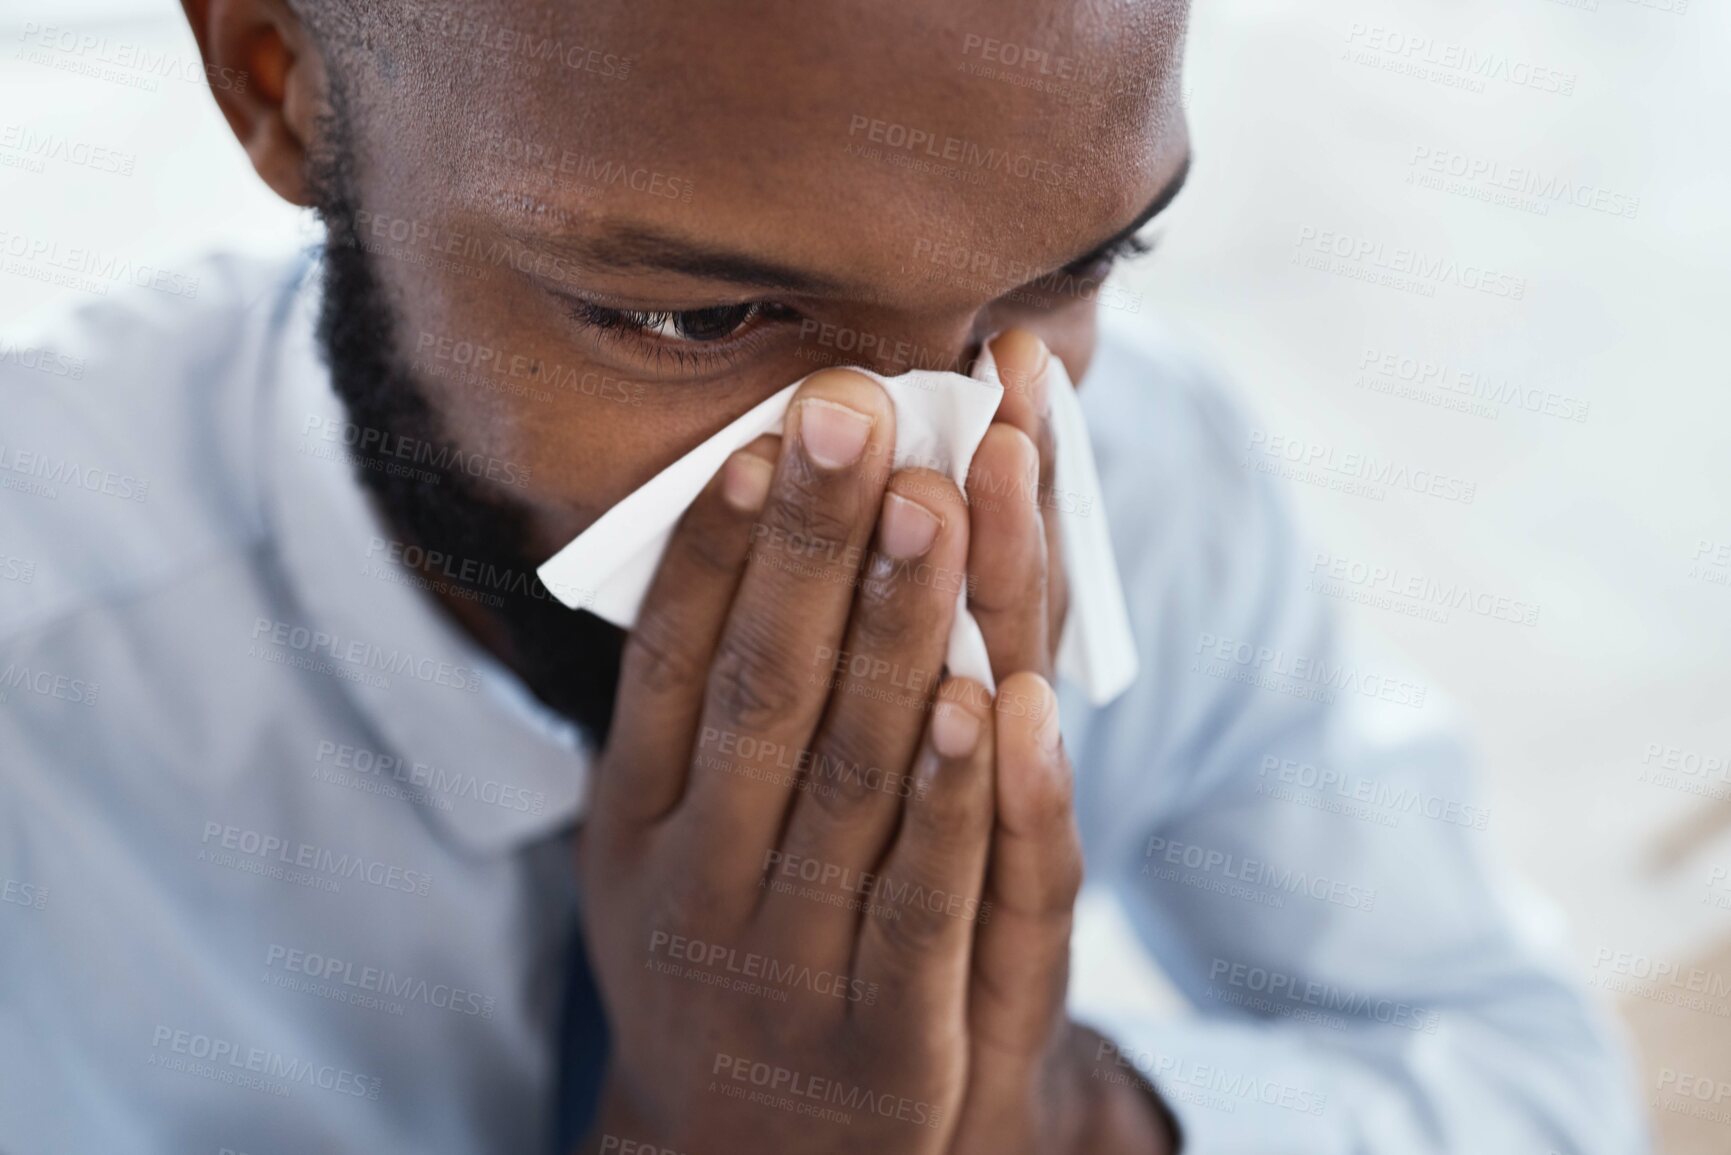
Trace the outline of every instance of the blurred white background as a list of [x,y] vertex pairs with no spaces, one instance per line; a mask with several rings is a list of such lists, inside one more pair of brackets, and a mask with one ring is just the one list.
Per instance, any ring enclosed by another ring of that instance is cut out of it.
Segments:
[[[1380,633],[1467,710],[1482,752],[1491,849],[1563,904],[1584,978],[1602,948],[1731,972],[1731,891],[1710,888],[1713,868],[1731,866],[1731,776],[1683,775],[1707,795],[1639,779],[1650,746],[1731,758],[1731,372],[1719,343],[1731,309],[1731,11],[1722,0],[1354,0],[1341,6],[1198,0],[1185,79],[1197,159],[1188,190],[1170,214],[1159,254],[1125,275],[1148,317],[1178,328],[1223,368],[1268,432],[1446,474],[1477,485],[1470,505],[1394,489],[1379,501],[1304,484],[1290,486],[1311,538],[1333,555],[1537,605],[1536,625],[1516,625],[1457,609],[1443,622],[1342,602],[1358,627]],[[196,64],[196,51],[173,0],[12,0],[0,16],[0,233],[70,239],[113,254],[184,269],[187,254],[222,245],[276,251],[307,239],[300,219],[256,180],[203,87],[173,72],[148,91],[27,58],[20,33],[28,21],[98,32]],[[1640,1040],[1648,1098],[1664,1065],[1731,1081],[1728,1021],[1636,1000],[1620,1008]],[[1444,281],[1423,292],[1361,280],[1338,266],[1375,270],[1376,255],[1318,270],[1299,261],[1330,234],[1392,260],[1401,248],[1498,271],[1520,300]],[[1384,353],[1447,367],[1532,399],[1551,396],[1550,412],[1472,399],[1421,381],[1392,394],[1365,387]],[[35,159],[4,133],[16,125],[133,159],[126,173]],[[1135,966],[1097,908],[1084,935],[1083,982],[1116,982]],[[1659,1110],[1655,1121],[1670,1152],[1731,1150],[1731,1127]],[[0,277],[0,319],[91,299],[8,272]],[[1416,76],[1401,63],[1459,53],[1503,61],[1508,79],[1473,80],[1446,65]],[[1529,192],[1496,198],[1495,183],[1526,181]]]
[[[1376,608],[1351,608],[1357,623],[1391,640],[1464,707],[1479,743],[1492,846],[1564,905],[1585,977],[1598,950],[1630,951],[1731,977],[1731,910],[1713,903],[1712,868],[1731,866],[1731,779],[1682,775],[1718,799],[1639,780],[1649,745],[1731,756],[1731,584],[1697,552],[1731,539],[1731,368],[1719,343],[1731,305],[1731,154],[1731,9],[1719,0],[1521,0],[1294,5],[1252,0],[1199,0],[1187,61],[1197,168],[1153,265],[1135,276],[1153,303],[1223,364],[1268,430],[1477,482],[1471,505],[1393,490],[1380,503],[1303,484],[1291,487],[1312,538],[1333,554],[1500,594],[1540,607],[1531,628],[1456,611],[1442,624]],[[1293,264],[1305,229],[1490,267],[1526,282],[1518,302],[1443,283],[1428,297]],[[1482,416],[1435,404],[1457,394],[1421,386],[1416,397],[1378,393],[1355,384],[1370,349],[1445,365],[1588,407],[1581,421],[1505,404]],[[1728,1020],[1630,999],[1622,1009],[1643,1050],[1643,1092],[1652,1101],[1662,1066],[1731,1080]],[[1570,95],[1490,79],[1476,92],[1361,62],[1398,60],[1397,37],[1431,39],[1430,59],[1445,59],[1445,45],[1574,78]],[[1600,208],[1640,201],[1632,218],[1534,196],[1480,200],[1497,179],[1520,185],[1524,168],[1534,179],[1601,191]],[[1665,1151],[1731,1151],[1731,1127],[1660,1110],[1654,1120]],[[1422,187],[1432,157],[1456,171],[1475,165],[1492,176]]]

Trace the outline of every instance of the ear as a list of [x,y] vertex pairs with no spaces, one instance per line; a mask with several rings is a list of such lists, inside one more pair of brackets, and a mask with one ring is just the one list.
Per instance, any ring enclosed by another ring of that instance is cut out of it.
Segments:
[[326,68],[311,32],[284,0],[182,0],[182,5],[198,43],[215,101],[261,178],[285,200],[304,207],[311,204],[307,161],[319,112],[326,107]]

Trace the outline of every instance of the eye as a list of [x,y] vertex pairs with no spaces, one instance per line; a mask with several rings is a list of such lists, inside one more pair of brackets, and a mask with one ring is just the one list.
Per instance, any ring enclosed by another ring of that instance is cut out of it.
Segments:
[[684,311],[656,313],[628,313],[624,315],[626,320],[647,333],[664,339],[700,343],[719,341],[733,335],[752,321],[761,312],[761,306],[750,303]]
[[1148,236],[1135,235],[1125,238],[1101,250],[1085,255],[1060,271],[1073,277],[1103,279],[1120,263],[1127,263],[1154,252],[1159,240],[1158,234]]
[[742,302],[688,309],[631,309],[602,304],[564,291],[549,289],[550,296],[569,318],[607,350],[633,362],[640,371],[661,371],[673,376],[692,376],[734,366],[772,343],[786,330],[786,322],[800,320],[799,311],[775,302]]
[[639,311],[611,309],[580,301],[570,301],[572,308],[579,320],[603,330],[620,331],[641,337],[673,344],[694,345],[717,343],[739,336],[773,314],[778,307],[758,302],[725,305],[693,310],[667,311]]

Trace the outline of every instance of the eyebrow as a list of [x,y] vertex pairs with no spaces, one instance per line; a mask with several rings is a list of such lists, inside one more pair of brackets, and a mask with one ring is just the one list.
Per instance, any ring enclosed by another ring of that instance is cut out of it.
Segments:
[[[749,254],[711,246],[645,225],[627,224],[611,228],[604,236],[591,240],[565,236],[518,237],[529,247],[570,254],[577,263],[621,270],[665,271],[702,279],[804,295],[842,295],[851,287],[824,275]],[[1176,198],[1185,183],[1191,164],[1188,152],[1174,175],[1132,221],[1088,251],[1058,267],[1066,270],[1104,257],[1141,230]]]
[[578,265],[616,270],[672,272],[686,276],[796,294],[817,295],[845,293],[849,286],[823,275],[745,253],[713,247],[681,235],[638,224],[611,225],[603,235],[594,239],[572,235],[512,234],[527,248],[569,256]]
[[737,251],[715,248],[685,237],[644,226],[626,225],[610,229],[603,238],[579,243],[583,263],[602,265],[617,269],[672,272],[696,278],[805,295],[839,294],[847,287],[829,277]]

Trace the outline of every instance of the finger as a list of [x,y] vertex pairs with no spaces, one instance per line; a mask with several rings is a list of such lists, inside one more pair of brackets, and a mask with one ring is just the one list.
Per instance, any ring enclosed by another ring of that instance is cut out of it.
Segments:
[[683,840],[723,887],[733,886],[750,905],[766,851],[777,842],[787,808],[828,696],[828,668],[820,660],[841,648],[854,587],[877,517],[894,441],[894,414],[887,394],[871,379],[846,370],[829,370],[808,378],[791,405],[775,475],[753,536],[752,548],[709,671],[691,778],[676,819]]
[[851,973],[884,991],[880,1018],[896,1030],[964,1030],[970,955],[993,820],[993,751],[995,743],[990,694],[976,681],[952,678],[941,685],[916,765],[916,793],[906,801],[895,841],[869,891]]
[[1006,423],[991,424],[970,466],[968,488],[970,504],[969,605],[984,638],[996,681],[1024,669],[1048,674],[1050,665],[1046,538],[1034,496],[1039,468],[1035,446],[1025,433]]
[[677,524],[624,647],[608,762],[629,768],[629,774],[603,775],[596,782],[593,822],[622,821],[642,825],[657,821],[676,806],[686,786],[686,773],[716,643],[744,568],[755,517],[768,494],[779,438],[765,437],[732,455]]
[[[965,584],[968,512],[958,487],[946,476],[924,469],[900,472],[889,481],[870,560],[862,572],[843,648],[836,661],[834,688],[780,846],[765,863],[784,876],[812,874],[840,900],[876,865],[893,833],[904,799],[913,792],[912,764],[926,726],[928,704],[937,687],[957,600]],[[767,932],[787,942],[797,937],[813,965],[842,966],[851,958],[857,918],[846,904],[787,900],[766,887],[761,917]]]
[[1046,370],[1052,356],[1040,337],[1025,329],[1008,329],[992,339],[991,349],[1005,392],[994,420],[1011,424],[1022,430],[1039,446],[1042,439],[1041,428],[1048,424],[1050,402]]
[[1026,329],[1009,329],[994,338],[991,349],[1006,393],[994,420],[1014,426],[1027,434],[1037,450],[1039,462],[1038,498],[1047,541],[1048,573],[1047,607],[1049,644],[1056,651],[1067,606],[1067,575],[1062,564],[1060,506],[1070,496],[1056,492],[1056,437],[1051,415],[1051,391],[1061,386],[1054,380],[1053,357],[1043,341]]
[[975,944],[970,995],[970,1033],[981,1062],[1037,1063],[1064,1013],[1073,907],[1082,879],[1081,848],[1073,811],[1071,771],[1062,748],[1056,697],[1046,681],[1033,673],[1017,673],[1000,685],[994,714],[997,748],[995,818],[982,924]]

